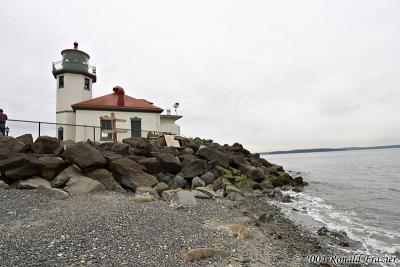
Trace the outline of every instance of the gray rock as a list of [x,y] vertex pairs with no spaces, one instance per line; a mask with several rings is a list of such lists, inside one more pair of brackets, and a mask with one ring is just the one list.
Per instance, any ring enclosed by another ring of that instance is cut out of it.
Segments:
[[106,160],[109,165],[112,161],[119,159],[124,158],[124,156],[111,151],[101,151],[102,154]]
[[154,153],[155,157],[159,160],[166,171],[173,174],[178,174],[182,167],[182,165],[180,161],[177,157],[172,154],[166,153]]
[[161,153],[166,153],[176,156],[178,155],[178,152],[176,148],[168,146],[161,148],[156,152]]
[[243,156],[239,155],[229,155],[229,165],[234,168],[239,168],[240,166],[244,166],[248,164],[246,160]]
[[70,178],[65,187],[64,190],[71,194],[77,195],[79,194],[83,194],[97,192],[104,191],[107,189],[101,183],[93,179],[84,176],[80,176],[78,177],[74,177]]
[[5,189],[9,189],[10,187],[8,184],[1,180],[0,181],[0,190]]
[[193,149],[191,147],[187,147],[185,148],[179,152],[179,155],[181,155],[194,154],[195,153]]
[[133,148],[130,152],[131,153],[136,155],[151,156],[151,152],[155,151],[154,150],[153,146],[147,139],[143,138],[126,138],[128,139],[123,139],[122,142],[129,145]]
[[86,171],[98,168],[101,168],[107,164],[106,160],[103,156],[100,151],[97,150],[93,147],[87,143],[81,142],[67,147],[63,154],[63,157],[72,163],[78,166],[81,170]]
[[170,202],[171,206],[177,208],[193,208],[197,206],[197,202],[193,195],[190,191],[185,190],[181,190],[177,192],[176,192]]
[[9,179],[13,181],[17,181],[17,180],[29,178],[34,176],[38,176],[42,173],[43,164],[39,160],[34,157],[30,155],[24,154],[18,154],[20,155],[15,155],[7,159],[0,161],[0,173]]
[[221,152],[214,149],[203,146],[201,146],[197,152],[197,155],[200,157],[207,159],[208,161],[212,161],[216,163],[216,165],[219,165],[225,168],[229,167],[229,159],[227,155]]
[[160,194],[164,191],[169,189],[168,184],[167,184],[163,182],[160,182],[153,188]]
[[199,191],[207,195],[211,198],[219,198],[220,196],[219,194],[215,192],[212,188],[206,187],[197,187],[195,191]]
[[113,163],[110,164],[110,168],[115,169],[126,167],[133,168],[142,171],[146,171],[146,170],[145,166],[127,158],[120,158],[122,159],[117,159],[111,162]]
[[205,186],[205,182],[199,177],[197,176],[193,178],[192,181],[192,187],[191,185],[192,190],[197,188],[198,187],[203,187]]
[[32,146],[32,151],[37,154],[53,154],[62,147],[59,140],[56,138],[48,136],[41,136],[37,138],[35,142]]
[[177,189],[172,189],[166,190],[162,192],[162,199],[168,202],[170,202],[174,196],[177,192],[183,190],[179,188]]
[[0,135],[0,148],[4,148],[7,149],[12,152],[23,152],[24,150],[25,144],[18,140],[12,137]]
[[112,162],[110,167],[114,177],[121,185],[127,188],[134,190],[138,187],[143,186],[155,186],[158,182],[155,176],[149,174],[135,168],[121,164],[117,164],[118,160]]
[[31,134],[25,134],[18,137],[16,137],[16,141],[17,140],[23,143],[24,145],[23,151],[25,151],[25,152],[30,150],[33,144],[33,138]]
[[164,172],[160,173],[159,173],[156,175],[159,182],[163,182],[167,184],[169,184],[169,183],[175,176],[171,174],[167,173],[162,173]]
[[173,179],[169,181],[169,184],[168,184],[171,189],[184,188],[187,186],[187,182],[186,181],[182,176],[178,175],[176,175]]
[[54,188],[58,188],[62,187],[68,182],[70,178],[76,177],[83,176],[83,175],[80,169],[73,165],[70,166],[64,170],[51,181],[51,186]]
[[13,188],[14,187],[18,189],[36,189],[38,186],[51,187],[49,181],[43,178],[39,177],[35,177],[28,179],[24,180],[20,180],[13,184]]
[[152,158],[146,158],[138,160],[138,162],[144,166],[145,166],[146,170],[149,174],[156,174],[166,172],[166,171],[160,160],[154,157],[150,157]]
[[137,188],[136,189],[135,194],[138,195],[145,195],[149,194],[153,196],[156,200],[157,199],[159,198],[159,194],[156,189],[148,186],[142,186]]
[[205,182],[206,185],[211,184],[215,181],[215,177],[214,173],[209,171],[199,177]]
[[233,192],[231,192],[227,195],[227,199],[228,199],[232,201],[240,201],[244,199],[243,195],[241,193],[232,191]]
[[84,176],[91,178],[98,181],[104,185],[106,189],[110,191],[121,192],[126,192],[126,190],[121,187],[115,180],[111,172],[105,169],[97,169],[92,171],[84,173]]
[[63,170],[68,166],[67,164],[62,158],[58,157],[53,157],[45,156],[43,157],[39,157],[38,159],[43,165],[41,176],[42,177],[48,180],[52,180],[55,177]]
[[123,143],[119,143],[112,146],[112,151],[119,154],[123,155],[127,155],[129,154],[129,150],[130,146],[127,144]]
[[61,199],[59,200],[65,199],[69,197],[69,194],[66,192],[60,189],[47,187],[42,185],[40,185],[37,187],[37,191],[41,193],[56,199]]
[[179,155],[178,158],[182,163],[183,164],[186,162],[184,161],[194,160],[198,160],[198,157],[194,154],[185,154],[183,155]]
[[184,178],[191,178],[202,175],[211,169],[211,167],[206,160],[196,159],[192,160],[184,161],[181,173]]
[[192,193],[195,198],[204,199],[210,199],[213,198],[209,195],[197,190],[192,190]]

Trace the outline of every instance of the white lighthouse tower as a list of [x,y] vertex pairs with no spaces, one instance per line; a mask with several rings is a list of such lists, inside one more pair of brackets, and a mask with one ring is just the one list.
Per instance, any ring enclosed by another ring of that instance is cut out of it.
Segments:
[[75,41],[73,49],[66,49],[61,52],[62,60],[53,63],[53,70],[52,72],[57,82],[56,86],[57,90],[56,111],[56,123],[61,125],[57,125],[57,135],[60,140],[75,140],[77,127],[71,125],[76,124],[76,115],[71,106],[72,105],[92,98],[92,84],[96,82],[96,68],[89,65],[90,56],[86,53],[78,49],[78,43]]

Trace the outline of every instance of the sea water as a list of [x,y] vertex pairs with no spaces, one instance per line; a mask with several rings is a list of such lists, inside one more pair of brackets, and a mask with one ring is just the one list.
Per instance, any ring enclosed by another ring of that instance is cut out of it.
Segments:
[[291,171],[293,176],[302,176],[309,184],[302,193],[289,192],[295,202],[280,205],[288,210],[298,210],[318,224],[308,224],[308,226],[325,225],[330,229],[345,231],[351,239],[358,241],[361,245],[361,252],[371,255],[397,255],[400,259],[400,149],[378,149],[374,150],[365,150],[332,152],[266,155],[262,156],[269,161],[284,166],[285,170]]

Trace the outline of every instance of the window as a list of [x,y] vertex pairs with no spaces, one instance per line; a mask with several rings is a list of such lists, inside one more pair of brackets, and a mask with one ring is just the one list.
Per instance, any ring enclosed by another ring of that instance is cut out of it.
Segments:
[[89,90],[90,92],[90,79],[89,78],[85,78],[84,83],[84,88],[85,90]]
[[64,76],[62,75],[58,77],[58,88],[64,88]]
[[112,140],[112,134],[110,133],[104,133],[103,130],[112,130],[112,126],[111,121],[107,120],[102,120],[100,121],[101,125],[101,135],[100,140],[103,141],[108,141]]

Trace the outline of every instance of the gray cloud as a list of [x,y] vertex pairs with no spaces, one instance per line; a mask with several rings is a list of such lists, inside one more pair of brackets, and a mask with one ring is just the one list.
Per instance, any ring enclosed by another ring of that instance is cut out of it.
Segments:
[[108,93],[114,85],[121,85],[131,96],[147,99],[164,108],[171,107],[176,100],[182,104],[179,110],[184,116],[180,122],[184,135],[208,137],[222,143],[242,142],[254,151],[324,146],[373,145],[400,143],[399,109],[400,99],[400,71],[399,37],[400,19],[397,13],[400,6],[398,1],[205,1],[66,1],[17,1],[5,0],[0,3],[0,33],[2,37],[0,59],[2,106],[12,118],[55,121],[55,81],[51,74],[51,62],[60,60],[60,51],[71,46],[76,39],[81,48],[92,56],[91,63],[98,67],[98,81],[93,89],[96,96]]

